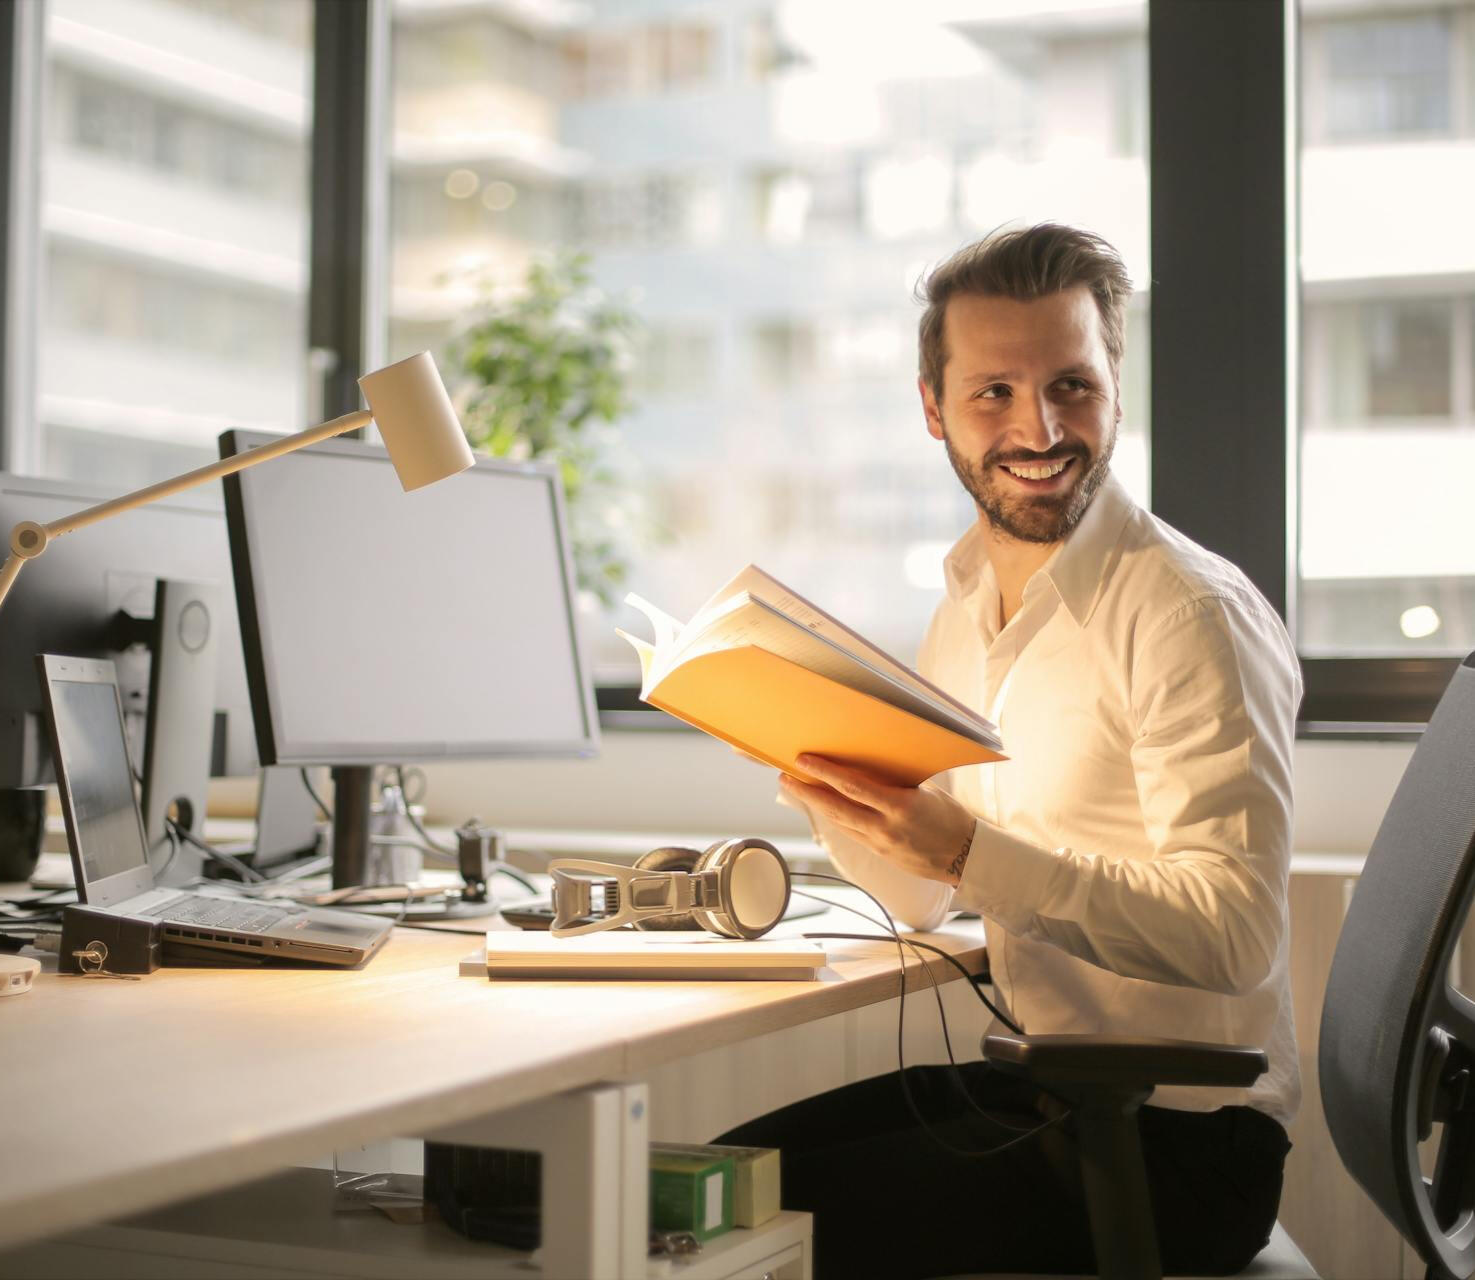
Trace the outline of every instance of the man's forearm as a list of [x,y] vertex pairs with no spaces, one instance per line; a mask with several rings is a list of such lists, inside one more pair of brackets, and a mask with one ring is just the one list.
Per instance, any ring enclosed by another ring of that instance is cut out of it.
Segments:
[[1051,943],[1078,958],[1127,977],[1245,996],[1263,981],[1274,963],[1283,933],[1284,899],[1276,857],[1207,849],[1188,850],[1151,859],[1114,858],[1068,849],[1044,849],[990,824],[981,823],[957,895],[957,903],[997,919],[1009,932]]

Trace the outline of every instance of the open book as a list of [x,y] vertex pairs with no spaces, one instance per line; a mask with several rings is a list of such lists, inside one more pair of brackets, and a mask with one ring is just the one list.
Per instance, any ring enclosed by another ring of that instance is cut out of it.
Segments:
[[655,634],[653,644],[619,631],[638,651],[643,669],[641,699],[795,776],[813,782],[794,762],[807,751],[859,766],[899,785],[914,785],[945,769],[1004,758],[994,725],[762,571],[749,565],[710,598],[685,626],[634,594],[625,598],[651,620]]

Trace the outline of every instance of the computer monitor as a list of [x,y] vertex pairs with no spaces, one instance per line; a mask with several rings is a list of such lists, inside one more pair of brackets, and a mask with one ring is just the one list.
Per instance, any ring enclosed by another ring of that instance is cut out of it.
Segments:
[[[161,581],[189,585],[216,584],[220,613],[212,628],[213,687],[196,704],[206,720],[193,739],[202,746],[214,773],[249,774],[257,764],[233,596],[229,588],[230,560],[224,520],[220,509],[198,499],[174,498],[118,516],[100,530],[85,530],[57,539],[17,580],[0,613],[0,789],[38,787],[52,777],[35,658],[39,652],[114,659],[139,767],[151,756],[155,774],[168,773],[172,763],[150,748],[144,726],[151,712],[166,717],[179,700],[161,696],[151,652]],[[0,534],[24,519],[46,523],[118,495],[116,488],[80,481],[33,478],[0,473]]]
[[[484,459],[444,483],[405,493],[383,448],[337,439],[226,478],[226,512],[250,698],[262,764],[334,766],[334,884],[361,884],[367,863],[372,766],[469,758],[591,756],[598,750],[598,725],[592,690],[577,631],[576,593],[559,476],[551,466]],[[265,443],[267,434],[238,430],[221,435],[222,457]]]

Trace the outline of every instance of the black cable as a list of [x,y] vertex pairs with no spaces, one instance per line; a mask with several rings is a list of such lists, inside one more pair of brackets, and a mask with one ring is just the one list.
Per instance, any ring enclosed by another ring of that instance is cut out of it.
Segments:
[[[413,812],[407,799],[405,805],[405,812],[411,825],[431,849],[442,856],[459,861],[459,855],[457,851],[441,844],[430,835]],[[395,766],[395,774],[402,798],[405,794],[405,772],[402,766]]]
[[[931,986],[937,1008],[947,1058],[951,1067],[956,1071],[958,1066],[951,1042],[948,1024],[942,998],[940,985],[911,939],[900,939],[912,950]],[[885,928],[883,924],[854,907],[799,890],[790,890],[795,895],[826,903],[830,907],[837,906],[860,917],[878,928]],[[805,939],[843,939],[892,941],[892,939],[881,935],[849,935],[833,933],[804,933]]]
[[521,873],[504,864],[496,863],[491,868],[491,874],[501,874],[515,881],[531,894],[537,895],[541,892],[536,884]]
[[[988,974],[972,974],[950,953],[934,945],[906,938],[907,945],[933,952],[951,964],[969,984],[974,993],[994,1017],[1001,1021],[1015,1034],[1024,1035],[1024,1031],[1013,1019],[994,1004],[979,988],[979,984],[990,981]],[[794,891],[799,895],[850,911],[878,927],[886,926],[854,908],[817,895]],[[840,934],[805,934],[804,937],[862,940],[890,942],[892,937]],[[838,877],[831,877],[839,882],[858,889],[859,887]],[[792,874],[817,875],[822,873],[799,873]]]
[[[934,945],[908,939],[908,945],[935,953],[953,966],[968,982],[974,993],[993,1016],[1003,1023],[1015,1034],[1024,1034],[1021,1028],[1006,1014],[995,1005],[979,988],[975,977],[954,956],[943,949]],[[891,942],[890,938],[880,935],[870,935],[835,933],[821,934],[804,934],[805,937]]]
[[[930,968],[922,959],[920,950],[932,951],[950,961],[971,984],[971,976],[956,959],[942,949],[907,937],[902,939],[917,957],[932,986],[948,1061],[959,1091],[972,1110],[993,1126],[1014,1133],[1026,1132],[1018,1126],[1007,1123],[978,1103],[973,1097],[954,1054],[940,986]],[[825,933],[804,933],[805,938],[891,942],[892,938],[886,936],[829,932]],[[855,907],[794,889],[797,894],[847,910],[879,928],[886,927]],[[973,987],[974,992],[995,1016],[1002,1016],[977,988]]]
[[160,868],[153,873],[156,881],[161,880],[172,865],[179,851],[180,843],[171,822],[165,821],[165,836],[169,844],[169,853]]
[[[904,1025],[906,994],[906,957],[903,941],[888,910],[873,894],[843,877],[817,872],[791,872],[792,876],[830,881],[855,889],[868,898],[886,920],[891,939],[896,942],[900,967],[900,993],[897,1034],[898,1078],[904,1098],[918,1125],[933,1141],[954,1155],[965,1158],[986,1158],[996,1155],[1061,1123],[1073,1113],[1069,1109],[999,1145],[982,1150],[963,1148],[946,1139],[926,1120],[917,1104],[906,1075],[904,1060]],[[995,1120],[996,1124],[1009,1128],[1004,1122]],[[842,909],[855,910],[837,902]]]
[[231,869],[243,880],[254,883],[264,882],[266,877],[233,856],[215,848],[186,829],[172,819],[166,818],[166,828],[174,833],[177,837],[212,859]]
[[[432,852],[459,863],[459,852],[440,843],[432,837],[414,813],[408,797],[406,772],[402,766],[395,766],[396,781],[405,800],[406,815],[411,825]],[[539,894],[538,886],[519,872],[502,863],[495,863],[491,869],[492,873],[500,873],[514,880],[529,894]],[[417,801],[423,795],[423,790],[417,797]],[[421,770],[420,777],[425,778]]]
[[331,822],[333,818],[332,810],[326,805],[317,792],[312,783],[306,767],[301,767],[299,771],[299,775],[306,790],[325,819]]
[[[402,766],[395,766],[399,771],[397,779],[407,807],[413,803],[420,803],[424,798],[428,785],[428,780],[424,770],[418,767],[413,766],[407,769]],[[411,796],[407,780],[411,777],[415,778],[419,784],[418,790]]]

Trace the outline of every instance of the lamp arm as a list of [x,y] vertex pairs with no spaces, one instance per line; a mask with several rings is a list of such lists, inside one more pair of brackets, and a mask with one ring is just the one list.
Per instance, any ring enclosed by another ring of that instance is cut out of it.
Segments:
[[295,434],[281,438],[183,474],[86,509],[74,515],[48,523],[45,528],[49,538],[57,537],[118,513],[129,510],[237,472],[251,466],[364,426],[373,420],[369,411],[355,411]]
[[372,413],[360,410],[341,416],[298,433],[284,437],[100,504],[43,525],[25,521],[11,531],[8,546],[10,554],[0,569],[0,605],[26,561],[41,554],[52,539],[109,517],[243,470],[256,464],[365,426],[372,422]]
[[24,563],[24,558],[11,552],[0,567],[0,602],[2,602]]

